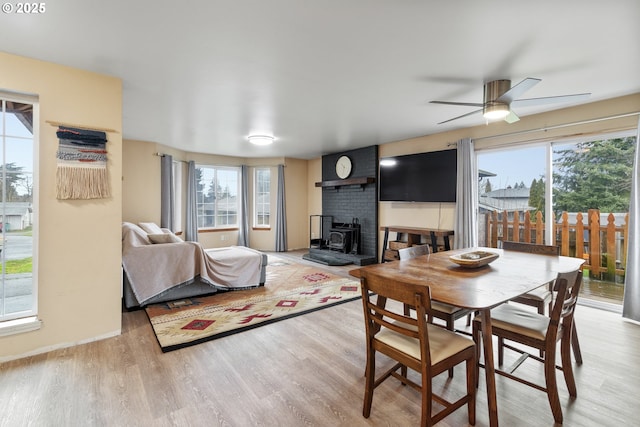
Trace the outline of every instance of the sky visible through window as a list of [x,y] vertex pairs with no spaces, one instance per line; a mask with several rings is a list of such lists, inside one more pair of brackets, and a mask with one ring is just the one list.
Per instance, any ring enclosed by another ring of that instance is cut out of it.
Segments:
[[[33,167],[33,135],[29,131],[17,118],[14,114],[4,114],[5,124],[5,145],[4,152],[0,154],[0,164],[11,163],[15,163],[16,167],[21,167],[24,172],[31,174]],[[26,194],[26,188],[17,185],[16,190],[21,195]]]
[[526,148],[497,151],[477,152],[478,168],[496,175],[495,177],[484,178],[483,182],[490,181],[493,189],[501,189],[514,186],[522,182],[529,188],[534,178],[537,180],[544,176],[544,170],[546,155],[544,146],[535,146]]

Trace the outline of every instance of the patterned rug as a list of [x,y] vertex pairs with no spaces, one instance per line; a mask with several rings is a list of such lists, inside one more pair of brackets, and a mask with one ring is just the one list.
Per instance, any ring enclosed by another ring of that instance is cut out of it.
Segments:
[[236,333],[360,298],[360,285],[358,281],[342,277],[318,267],[301,264],[269,255],[269,260],[265,286],[253,289],[220,293],[208,296],[190,298],[147,306],[146,311],[163,353]]

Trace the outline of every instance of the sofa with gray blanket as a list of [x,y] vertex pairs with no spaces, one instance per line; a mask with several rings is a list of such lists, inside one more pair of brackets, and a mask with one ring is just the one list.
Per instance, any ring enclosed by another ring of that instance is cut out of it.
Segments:
[[152,223],[135,224],[124,221],[122,228],[122,259],[124,288],[123,295],[125,308],[143,307],[150,304],[169,301],[229,290],[245,289],[264,285],[266,278],[267,255],[253,249],[241,246],[207,249],[197,242],[184,241],[167,229],[163,229]]

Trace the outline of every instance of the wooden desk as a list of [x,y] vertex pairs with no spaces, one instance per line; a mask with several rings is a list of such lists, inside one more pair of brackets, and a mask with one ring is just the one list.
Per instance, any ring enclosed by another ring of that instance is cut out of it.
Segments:
[[430,286],[432,300],[480,312],[483,317],[482,328],[490,425],[498,426],[495,374],[492,341],[490,312],[492,308],[539,287],[556,278],[558,273],[578,270],[585,261],[581,259],[561,256],[548,256],[489,248],[474,248],[499,253],[500,257],[488,266],[472,269],[460,267],[449,259],[451,255],[463,253],[474,249],[467,248],[421,256],[409,260],[372,265],[349,271],[352,276],[359,277],[362,268],[391,279]]
[[430,237],[431,249],[433,253],[438,251],[437,241],[440,236],[443,241],[446,252],[452,248],[448,237],[454,235],[454,231],[452,230],[412,227],[394,226],[383,226],[379,229],[385,232],[384,237],[381,259],[381,264],[389,260],[385,258],[385,252],[388,248],[389,234],[392,231],[398,233],[398,239],[400,239],[402,234],[406,234],[409,245],[420,242],[421,236]]

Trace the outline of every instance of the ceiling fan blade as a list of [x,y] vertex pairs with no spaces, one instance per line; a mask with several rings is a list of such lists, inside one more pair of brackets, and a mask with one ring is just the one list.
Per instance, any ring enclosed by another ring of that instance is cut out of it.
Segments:
[[517,114],[516,114],[511,110],[509,114],[505,117],[504,121],[510,124],[519,121],[520,119]]
[[553,103],[566,102],[575,102],[585,100],[590,97],[591,93],[584,93],[580,94],[565,95],[557,96],[536,98],[522,99],[512,101],[511,105],[519,108],[524,107],[549,104]]
[[523,94],[541,81],[541,79],[531,78],[526,78],[511,88],[506,92],[496,99],[496,101],[503,102],[509,104],[513,102]]
[[437,104],[450,105],[463,106],[482,107],[483,107],[483,103],[465,103],[457,102],[437,101],[430,101],[430,103]]
[[463,115],[455,117],[451,119],[440,122],[437,124],[443,124],[449,122],[475,114],[480,113],[484,110],[480,109],[479,109]]

